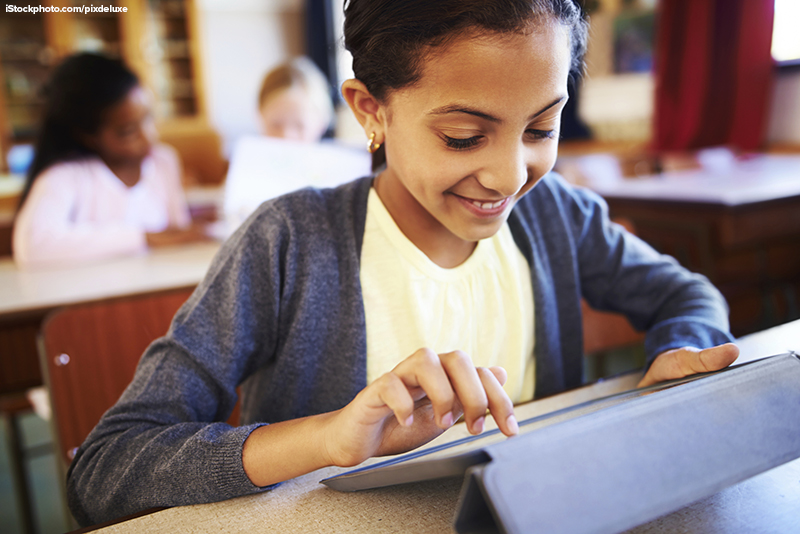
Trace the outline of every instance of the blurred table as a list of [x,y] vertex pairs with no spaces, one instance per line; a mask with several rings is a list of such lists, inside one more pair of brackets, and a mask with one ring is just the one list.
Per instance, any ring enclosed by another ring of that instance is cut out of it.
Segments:
[[195,286],[202,280],[210,263],[220,246],[216,241],[152,250],[145,254],[115,259],[75,267],[20,271],[10,258],[0,259],[0,393],[22,391],[42,384],[36,345],[36,337],[42,320],[49,311],[61,306],[98,300]]
[[[387,533],[407,532],[417,534],[450,532],[462,480],[455,478],[349,493],[336,492],[318,483],[322,479],[347,470],[340,468],[326,468],[286,482],[271,491],[211,504],[171,508],[110,525],[97,531],[105,533],[170,533],[178,531],[248,533],[266,532]],[[628,532],[639,534],[683,532],[731,534],[750,532],[797,533],[797,512],[800,508],[800,460],[795,460],[738,484]],[[535,416],[636,387],[640,375],[631,373],[520,406],[516,410],[518,419]],[[800,350],[800,320],[741,339],[739,363],[790,350]],[[468,436],[464,424],[460,423],[430,443],[427,447]],[[496,428],[491,418],[487,418],[486,429]]]

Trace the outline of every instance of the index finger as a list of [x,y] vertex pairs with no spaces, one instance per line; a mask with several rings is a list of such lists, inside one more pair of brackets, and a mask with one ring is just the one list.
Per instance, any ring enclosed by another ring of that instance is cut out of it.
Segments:
[[[488,399],[489,410],[501,430],[505,435],[510,436],[518,434],[519,430],[518,424],[514,415],[513,404],[503,388],[498,378],[498,368],[488,369],[480,366],[477,370]],[[505,374],[504,369],[501,376]]]
[[459,350],[440,355],[440,359],[460,403],[462,407],[465,421],[469,430],[473,434],[480,434],[483,430],[486,411],[489,406],[486,392],[475,366],[470,357],[463,352]]

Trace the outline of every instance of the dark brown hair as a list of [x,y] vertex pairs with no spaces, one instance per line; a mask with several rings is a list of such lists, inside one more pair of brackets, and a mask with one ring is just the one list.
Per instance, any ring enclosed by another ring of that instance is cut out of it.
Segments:
[[[582,74],[588,31],[588,26],[583,9],[576,0],[349,0],[345,3],[344,44],[353,56],[353,69],[355,77],[363,83],[374,97],[383,102],[389,91],[407,87],[418,81],[421,75],[420,67],[425,53],[432,47],[440,46],[464,32],[477,30],[489,33],[513,33],[526,31],[537,21],[555,20],[569,30],[572,60],[570,76]],[[385,145],[373,155],[373,171],[385,163]]]
[[39,127],[34,159],[28,171],[18,210],[22,207],[36,178],[49,167],[59,162],[84,158],[96,153],[81,140],[81,134],[93,134],[100,128],[106,111],[123,100],[130,91],[140,84],[137,76],[120,61],[101,55],[89,53],[79,53],[65,59],[54,71],[44,90],[45,102],[43,119]]
[[581,73],[587,38],[588,27],[583,10],[575,0],[350,0],[344,5],[345,17],[344,27],[345,47],[353,54],[353,70],[356,78],[363,82],[372,95],[382,101],[389,90],[398,89],[414,84],[420,77],[420,65],[425,49],[441,45],[464,31],[477,29],[492,33],[524,32],[535,21],[552,19],[569,28],[572,51],[571,74]]

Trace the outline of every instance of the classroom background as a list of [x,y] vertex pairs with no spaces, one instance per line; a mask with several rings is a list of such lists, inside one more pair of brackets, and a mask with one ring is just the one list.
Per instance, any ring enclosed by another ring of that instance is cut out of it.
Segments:
[[[574,183],[595,189],[608,200],[611,215],[656,248],[711,279],[730,303],[733,335],[744,335],[800,318],[800,44],[795,30],[800,24],[800,3],[795,0],[586,0],[591,28],[586,75],[571,86],[571,102],[565,111],[557,169]],[[349,56],[341,44],[342,0],[125,0],[90,4],[128,7],[125,13],[0,13],[0,274],[12,271],[11,230],[42,107],[41,87],[59,60],[76,51],[100,52],[124,60],[154,94],[160,140],[176,148],[185,167],[183,181],[194,219],[210,223],[221,219],[224,186],[237,144],[259,133],[257,102],[261,79],[271,68],[295,56],[309,56],[329,80],[337,118],[327,136],[337,143],[365,151],[366,138],[337,92],[341,82],[351,76]],[[33,410],[29,391],[43,385],[34,338],[44,316],[11,311],[0,316],[0,390],[4,422],[0,447],[0,531],[52,533],[72,529],[62,501],[62,468],[49,423]],[[587,309],[586,381],[631,370],[642,363],[641,338],[617,317],[606,317]],[[23,482],[29,491],[30,520],[24,519],[10,448],[21,445]],[[47,6],[72,7],[90,2],[50,1]],[[28,1],[5,4],[28,6]]]

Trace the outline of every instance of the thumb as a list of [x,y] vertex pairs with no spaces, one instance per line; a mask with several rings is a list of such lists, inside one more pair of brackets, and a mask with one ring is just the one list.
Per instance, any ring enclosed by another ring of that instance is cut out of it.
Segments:
[[681,378],[699,373],[715,371],[726,367],[735,361],[739,354],[739,348],[733,343],[725,344],[701,350],[691,347],[671,350],[663,353],[657,357],[640,383],[637,387],[645,387],[659,382]]
[[725,368],[733,363],[739,357],[739,350],[738,346],[732,343],[728,343],[702,350],[698,356],[698,366],[694,373],[714,371]]

